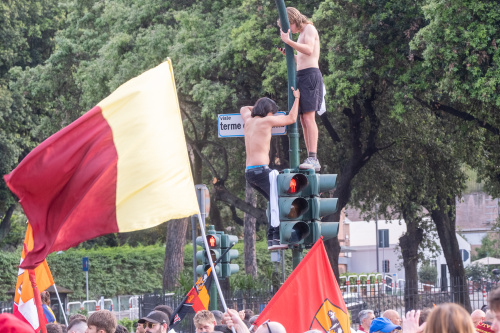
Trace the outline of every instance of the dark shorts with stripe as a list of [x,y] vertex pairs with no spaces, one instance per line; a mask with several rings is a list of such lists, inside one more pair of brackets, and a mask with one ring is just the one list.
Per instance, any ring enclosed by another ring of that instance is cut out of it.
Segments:
[[297,87],[300,92],[299,109],[299,113],[318,111],[320,110],[323,102],[323,87],[324,85],[322,75],[319,68],[308,68],[297,71],[297,75],[296,79]]

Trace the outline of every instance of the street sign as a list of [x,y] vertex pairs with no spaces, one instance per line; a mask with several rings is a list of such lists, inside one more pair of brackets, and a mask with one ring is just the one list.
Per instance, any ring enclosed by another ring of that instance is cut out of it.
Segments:
[[[235,137],[244,137],[244,124],[241,114],[218,114],[218,138]],[[286,126],[282,126],[280,127],[272,127],[272,135],[287,135]],[[278,111],[275,115],[284,115],[287,114],[283,111]]]
[[89,258],[87,257],[83,257],[82,260],[82,269],[84,272],[88,272],[89,270]]

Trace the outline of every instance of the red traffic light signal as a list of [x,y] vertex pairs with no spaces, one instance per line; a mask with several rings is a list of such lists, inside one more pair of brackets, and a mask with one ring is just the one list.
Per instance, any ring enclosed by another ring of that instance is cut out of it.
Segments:
[[217,240],[215,236],[211,235],[207,235],[207,242],[210,248],[211,248],[217,247],[218,243],[217,245]]
[[308,181],[305,175],[301,174],[295,174],[290,180],[289,187],[287,191],[285,191],[289,194],[296,194],[298,193],[308,185]]

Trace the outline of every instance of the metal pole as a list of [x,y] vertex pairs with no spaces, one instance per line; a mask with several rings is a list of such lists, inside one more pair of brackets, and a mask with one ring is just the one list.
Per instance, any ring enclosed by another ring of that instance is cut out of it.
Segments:
[[[288,110],[290,111],[295,100],[291,88],[292,87],[296,88],[296,67],[294,55],[294,50],[290,45],[285,44],[288,80]],[[298,154],[299,142],[298,137],[299,137],[297,122],[287,126],[289,141],[289,153],[290,169],[297,169],[299,164],[299,152]],[[276,5],[278,10],[281,28],[284,32],[288,31],[290,27],[285,5],[284,0],[275,0]]]
[[88,299],[86,299],[88,302],[89,298],[88,283],[88,271],[86,271],[86,298]]
[[192,234],[193,254],[192,267],[193,265],[193,285],[195,285],[197,281],[197,276],[196,271],[197,263],[196,254],[197,250],[196,237],[196,217],[193,215],[192,217],[191,215]]
[[[222,312],[227,312],[227,306],[224,298],[222,292],[216,272],[211,256],[211,255],[207,255],[210,266],[212,270],[213,277],[223,306],[224,311]],[[210,253],[210,249],[207,242],[206,237],[205,229],[203,225],[202,226],[202,221],[201,214],[198,214],[198,218],[202,235],[204,242],[205,249],[207,253],[208,254]],[[232,327],[232,333],[236,333],[234,327]]]
[[297,248],[293,248],[292,251],[292,255],[293,269],[295,269],[303,258],[303,250],[300,246]]
[[377,273],[380,273],[379,266],[379,239],[378,222],[378,212],[376,212],[376,248],[376,261]]
[[285,270],[285,252],[284,250],[280,250],[281,257],[282,279],[282,283],[284,283],[286,279]]

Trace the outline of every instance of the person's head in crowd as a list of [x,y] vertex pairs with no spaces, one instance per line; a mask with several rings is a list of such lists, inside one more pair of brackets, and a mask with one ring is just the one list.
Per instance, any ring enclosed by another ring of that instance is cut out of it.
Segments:
[[500,288],[493,289],[490,293],[488,298],[489,302],[488,306],[494,317],[494,319],[491,326],[492,330],[496,333],[500,333]]
[[126,327],[125,327],[121,325],[117,325],[116,330],[115,328],[115,333],[129,333],[129,332]]
[[211,310],[210,312],[213,314],[216,322],[216,325],[221,325],[223,322],[223,312],[222,312],[218,310]]
[[474,310],[470,315],[473,322],[474,326],[476,326],[480,323],[484,321],[486,315],[484,311],[477,309],[479,310]]
[[152,310],[161,311],[165,313],[166,313],[169,319],[170,320],[172,316],[173,312],[173,308],[167,305],[158,305]]
[[84,319],[80,318],[77,318],[69,321],[69,324],[67,330],[68,333],[85,333],[87,329],[88,326],[87,325],[86,319],[83,315]]
[[255,333],[270,333],[268,332],[277,333],[286,333],[286,330],[284,326],[280,323],[267,320],[262,324],[258,327]]
[[142,321],[146,333],[165,333],[168,331],[169,319],[168,315],[164,311],[152,310],[147,316],[140,319],[140,324]]
[[88,327],[85,333],[114,333],[117,325],[117,321],[114,314],[108,310],[100,310],[91,314],[88,319],[87,323]]
[[86,322],[87,321],[87,317],[85,315],[78,313],[70,315],[68,319],[68,323],[71,323],[72,321],[77,319],[82,320]]
[[398,312],[394,310],[386,310],[382,315],[382,317],[389,319],[394,325],[400,326],[402,322],[401,318]]
[[486,324],[491,326],[495,318],[495,317],[494,313],[490,310],[487,310],[485,315],[485,319],[484,319],[483,323],[487,323]]
[[63,333],[63,331],[60,325],[55,323],[49,323],[45,325],[47,326],[46,327],[47,333]]
[[425,333],[474,333],[476,332],[470,316],[466,310],[459,305],[452,303],[444,303],[434,308],[431,312],[426,322]]
[[258,316],[259,315],[256,315],[252,316],[249,320],[249,324],[252,325],[254,324],[255,320],[257,320]]
[[61,328],[62,332],[62,333],[66,333],[68,332],[67,330],[67,326],[63,324],[59,324]]
[[48,306],[50,306],[50,293],[47,291],[42,291],[40,295],[41,297],[42,303]]
[[194,325],[195,325],[196,333],[207,332],[214,332],[214,328],[216,324],[216,321],[214,315],[210,311],[206,310],[202,310],[202,311],[197,312],[193,319]]
[[371,323],[372,321],[375,317],[373,310],[367,309],[363,310],[358,313],[358,317],[360,324],[361,328],[366,332],[369,332]]
[[393,324],[388,318],[383,317],[379,317],[372,320],[369,332],[372,333],[376,332],[389,333],[394,331],[395,330],[401,330],[401,326]]
[[253,310],[249,309],[245,309],[244,311],[245,315],[244,320],[245,320],[249,321],[251,317],[255,316],[254,315],[254,314]]
[[145,323],[139,320],[135,327],[136,328],[135,333],[145,333]]
[[432,310],[431,308],[425,308],[421,310],[420,315],[419,322],[419,326],[420,326],[427,321],[427,319]]

